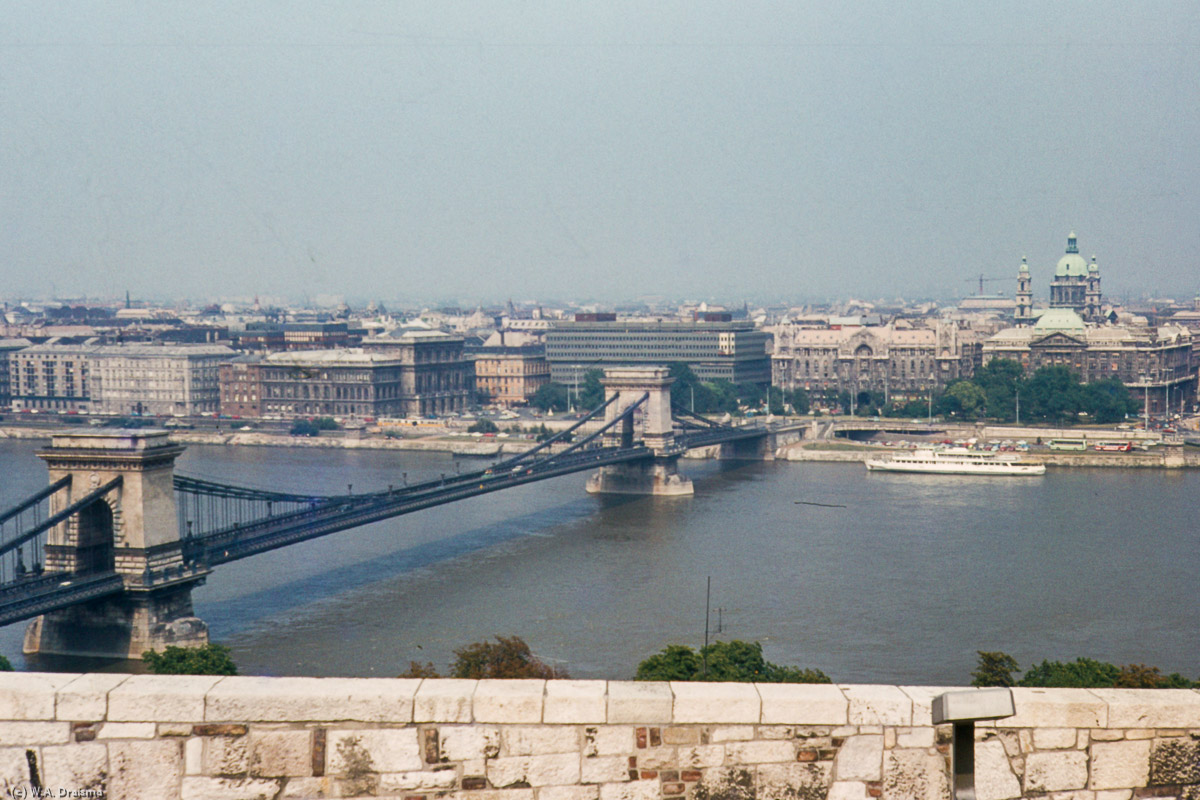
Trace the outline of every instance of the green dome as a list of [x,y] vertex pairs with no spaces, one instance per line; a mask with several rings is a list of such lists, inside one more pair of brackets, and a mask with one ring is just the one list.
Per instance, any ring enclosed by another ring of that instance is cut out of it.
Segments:
[[1040,316],[1034,326],[1034,330],[1047,333],[1057,331],[1082,333],[1085,329],[1084,321],[1075,311],[1065,308],[1054,308],[1048,310]]
[[1086,277],[1088,273],[1088,268],[1085,259],[1079,255],[1070,253],[1065,255],[1059,260],[1055,271],[1055,275],[1060,277],[1064,276],[1069,277]]

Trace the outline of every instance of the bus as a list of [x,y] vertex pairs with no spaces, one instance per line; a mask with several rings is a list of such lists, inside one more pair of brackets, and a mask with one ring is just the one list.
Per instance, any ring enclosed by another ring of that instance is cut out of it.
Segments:
[[1048,442],[1048,446],[1051,450],[1068,451],[1087,451],[1087,445],[1086,440],[1082,438],[1062,438],[1058,439],[1053,439]]
[[1094,447],[1095,451],[1114,452],[1131,452],[1133,449],[1133,444],[1127,441],[1119,442],[1114,441],[1112,442],[1099,442]]

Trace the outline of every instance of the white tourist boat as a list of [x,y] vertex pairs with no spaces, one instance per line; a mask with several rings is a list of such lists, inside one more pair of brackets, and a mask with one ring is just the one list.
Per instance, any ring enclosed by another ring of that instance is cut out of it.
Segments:
[[964,448],[948,448],[943,450],[919,449],[911,452],[897,453],[881,458],[867,458],[867,470],[940,474],[1017,475],[1042,475],[1047,470],[1044,464],[1020,461],[1016,454],[975,451]]

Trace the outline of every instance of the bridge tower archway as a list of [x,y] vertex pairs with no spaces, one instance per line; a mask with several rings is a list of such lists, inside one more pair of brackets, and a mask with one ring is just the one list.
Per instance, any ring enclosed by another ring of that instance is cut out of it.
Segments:
[[207,625],[194,616],[190,590],[204,581],[209,570],[183,561],[174,494],[174,461],[185,449],[171,442],[166,431],[140,429],[70,432],[53,435],[50,447],[37,452],[48,468],[51,483],[70,477],[68,488],[51,497],[51,512],[63,509],[120,477],[119,485],[46,533],[45,569],[48,574],[61,573],[64,580],[114,573],[122,578],[125,591],[38,616],[26,629],[24,653],[138,659],[145,650],[163,650],[168,646],[198,647],[208,642]]
[[683,451],[674,441],[670,386],[675,382],[666,367],[650,367],[607,368],[601,382],[605,389],[606,400],[617,399],[606,408],[606,422],[613,422],[632,405],[641,401],[641,405],[620,425],[613,428],[604,438],[608,446],[630,447],[639,441],[653,453],[643,460],[604,466],[589,478],[586,488],[589,493],[656,495],[690,495],[694,493],[693,482],[678,472],[677,461]]

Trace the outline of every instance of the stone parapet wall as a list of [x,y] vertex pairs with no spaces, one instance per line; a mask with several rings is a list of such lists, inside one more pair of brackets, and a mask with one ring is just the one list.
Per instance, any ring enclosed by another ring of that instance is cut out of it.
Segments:
[[[454,680],[147,676],[10,673],[0,675],[0,797],[106,797],[115,800],[228,800],[385,797],[408,800],[841,800],[872,798],[942,800],[948,797],[950,727],[931,725],[931,700],[947,688],[856,685],[640,683],[622,681]],[[1014,689],[1015,716],[976,728],[978,800],[1033,797],[1067,800],[1200,799],[1200,690]]]

